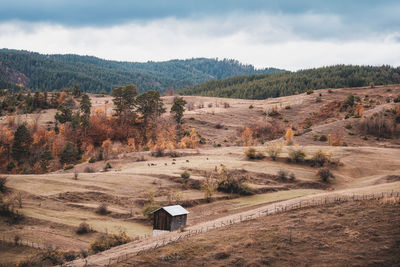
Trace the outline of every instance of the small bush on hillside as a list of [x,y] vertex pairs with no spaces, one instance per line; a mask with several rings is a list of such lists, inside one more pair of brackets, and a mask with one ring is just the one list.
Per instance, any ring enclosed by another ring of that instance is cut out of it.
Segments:
[[5,193],[7,190],[6,184],[7,182],[7,177],[2,176],[1,178],[0,176],[0,191],[1,193]]
[[95,157],[91,157],[88,162],[91,163],[91,164],[96,162],[96,158]]
[[76,230],[76,233],[80,235],[83,234],[89,233],[93,231],[89,224],[85,223],[87,222],[82,222],[78,227]]
[[223,127],[224,126],[220,123],[217,123],[215,126],[216,129],[222,129]]
[[74,165],[72,164],[67,164],[69,165],[65,165],[64,170],[69,170],[74,168]]
[[231,193],[243,195],[251,195],[254,193],[252,189],[248,186],[246,182],[247,178],[243,176],[239,176],[228,170],[223,166],[219,171],[218,173],[217,186],[217,190],[223,192],[227,193]]
[[317,174],[323,182],[329,182],[330,177],[331,178],[334,178],[335,177],[329,169],[330,168],[325,167],[324,168],[320,168],[317,173]]
[[280,154],[282,150],[282,144],[269,144],[265,149],[270,158],[275,161],[276,159]]
[[277,178],[278,179],[282,181],[284,181],[288,180],[288,172],[283,170],[279,170],[276,176]]
[[400,101],[400,95],[398,96],[394,99],[394,103],[399,103]]
[[325,153],[321,150],[318,150],[318,151],[314,153],[311,159],[312,165],[318,167],[320,167],[327,163],[329,163],[331,160],[331,158],[329,154]]
[[304,161],[304,160],[306,156],[306,152],[305,154],[304,150],[299,148],[300,149],[291,149],[289,152],[289,160],[292,162],[298,163],[299,162]]
[[309,89],[306,91],[307,95],[313,94],[314,92],[314,90],[313,89]]
[[253,109],[255,107],[251,104],[249,107],[249,109]]
[[4,201],[1,197],[0,200],[0,216],[5,217],[8,224],[13,225],[18,224],[25,218],[23,214],[19,213],[14,207],[14,203],[11,201]]
[[187,181],[188,181],[190,177],[190,173],[186,171],[185,170],[182,174],[181,172],[181,178],[184,179],[185,183],[187,183]]
[[143,209],[143,215],[147,217],[148,219],[152,220],[154,214],[152,212],[162,207],[161,206],[161,205],[155,202],[151,202],[147,204],[146,204]]
[[153,151],[151,152],[151,156],[156,157],[163,157],[164,155],[164,149],[163,149],[159,147],[158,147]]
[[327,136],[325,135],[321,135],[319,139],[319,141],[324,142],[328,140]]
[[125,244],[131,241],[131,239],[127,236],[125,232],[122,232],[118,234],[104,235],[99,238],[92,243],[91,242],[90,248],[92,252],[96,253],[101,252],[109,249],[113,247]]
[[258,151],[254,148],[251,147],[249,148],[244,152],[248,159],[252,159],[250,160],[257,159],[261,159],[265,157],[265,156],[262,152]]
[[109,213],[108,208],[108,206],[104,203],[103,203],[99,205],[96,210],[96,213],[101,215],[105,215]]

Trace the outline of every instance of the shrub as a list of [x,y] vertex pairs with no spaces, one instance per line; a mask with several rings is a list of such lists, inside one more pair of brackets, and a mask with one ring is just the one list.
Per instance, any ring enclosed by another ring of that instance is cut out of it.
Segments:
[[309,89],[306,91],[307,95],[313,94],[314,92],[314,90],[313,89]]
[[7,182],[7,177],[2,176],[1,178],[0,176],[0,191],[1,193],[5,193],[7,190],[6,184]]
[[280,154],[282,150],[282,144],[269,144],[265,149],[268,154],[269,155],[271,159],[275,161],[276,159]]
[[108,208],[108,206],[104,203],[103,203],[99,205],[96,210],[96,213],[101,215],[105,215],[109,213]]
[[249,107],[249,109],[253,109],[255,107],[251,104]]
[[254,148],[251,147],[249,148],[244,152],[247,157],[247,158],[252,160],[255,159],[261,159],[265,157],[265,155],[263,153],[258,151]]
[[143,211],[143,215],[147,217],[151,220],[153,219],[153,214],[152,212],[162,207],[161,206],[161,205],[153,201],[144,206]]
[[64,166],[64,170],[69,170],[74,168],[74,165],[73,164],[69,164]]
[[107,161],[105,168],[105,170],[110,169],[112,168],[111,164],[108,162]]
[[91,163],[91,164],[96,162],[96,158],[95,157],[91,157],[88,162]]
[[79,253],[74,251],[67,251],[63,253],[63,256],[64,260],[68,262],[71,261],[75,260],[79,255]]
[[292,181],[296,180],[296,177],[294,173],[290,173],[289,178],[290,181]]
[[82,222],[78,227],[76,230],[76,233],[80,235],[83,234],[89,233],[93,231],[89,224],[85,223],[87,222]]
[[253,190],[246,183],[247,178],[244,176],[235,176],[234,173],[228,170],[223,166],[218,173],[217,186],[217,190],[222,192],[229,193],[233,193],[243,195],[251,195],[253,194]]
[[283,170],[279,170],[276,176],[277,178],[278,179],[282,181],[284,181],[288,180],[288,172]]
[[292,106],[288,105],[286,106],[285,107],[286,111],[287,110],[291,109],[291,107]]
[[319,139],[319,141],[324,142],[328,140],[327,136],[325,135],[321,135]]
[[158,157],[163,157],[164,155],[164,149],[163,149],[159,147],[158,147],[153,151],[151,152],[151,156]]
[[345,128],[348,129],[352,129],[352,125],[349,123],[345,125]]
[[329,169],[330,168],[325,167],[324,168],[320,168],[317,173],[317,174],[323,182],[328,182],[329,180],[329,178],[333,178],[335,177]]
[[12,225],[20,223],[24,218],[24,215],[18,212],[19,211],[14,208],[14,203],[11,202],[13,201],[7,201],[5,202],[4,203],[2,198],[0,198],[0,216],[5,217],[7,218],[7,222]]
[[126,234],[125,232],[121,232],[118,234],[104,235],[99,238],[92,243],[91,242],[90,249],[95,253],[101,252],[111,248],[117,246],[130,242],[131,240]]
[[14,162],[12,161],[11,161],[7,164],[6,168],[8,172],[11,172],[16,166]]
[[398,96],[394,99],[394,103],[399,103],[400,101],[400,95]]
[[186,171],[185,170],[182,174],[181,172],[181,178],[184,179],[185,183],[187,183],[187,181],[188,181],[190,177],[190,173]]
[[322,166],[326,163],[329,163],[330,161],[330,155],[326,153],[325,154],[322,150],[318,150],[318,151],[314,153],[311,159],[312,165],[317,167]]
[[345,110],[349,107],[353,107],[355,103],[355,99],[354,95],[348,95],[346,99],[343,102],[341,107],[341,111]]
[[79,173],[75,171],[74,174],[74,180],[78,180]]
[[223,127],[223,125],[219,123],[218,122],[215,126],[216,129],[222,129]]
[[301,149],[291,149],[289,152],[289,160],[296,163],[303,161],[304,161],[305,157],[306,157],[306,153]]

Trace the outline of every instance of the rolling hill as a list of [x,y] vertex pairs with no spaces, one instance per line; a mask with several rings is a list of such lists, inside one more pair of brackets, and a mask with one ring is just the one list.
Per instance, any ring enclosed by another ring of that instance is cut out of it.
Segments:
[[155,90],[164,92],[171,87],[178,89],[198,84],[206,81],[230,77],[238,75],[282,72],[283,70],[271,68],[257,70],[251,65],[245,65],[233,60],[224,59],[224,60],[201,58],[182,60],[173,60],[162,62],[148,62],[144,63],[111,61],[90,56],[68,55],[44,55],[32,52],[6,49],[0,49],[0,88],[7,88],[16,90],[21,87],[51,91],[73,86],[78,83],[82,89],[88,92],[98,93],[103,89],[108,92],[118,86],[130,83],[135,84],[141,92],[149,90]]
[[289,72],[270,74],[246,75],[239,76],[213,81],[208,81],[204,83],[180,90],[180,93],[184,95],[194,95],[249,99],[263,99],[271,97],[276,97],[292,95],[298,93],[302,93],[310,89],[317,89],[355,87],[365,86],[370,84],[379,85],[393,84],[400,83],[400,67],[395,68],[388,66],[382,66],[378,67],[374,66],[337,65],[335,66]]

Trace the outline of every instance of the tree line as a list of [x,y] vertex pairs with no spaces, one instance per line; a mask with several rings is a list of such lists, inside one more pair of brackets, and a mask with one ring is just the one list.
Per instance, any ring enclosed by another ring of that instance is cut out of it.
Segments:
[[[152,90],[139,94],[136,85],[129,84],[115,88],[112,92],[114,107],[112,114],[108,114],[107,102],[103,108],[92,109],[91,98],[86,94],[81,92],[78,85],[70,92],[58,92],[52,95],[45,101],[44,93],[37,92],[40,107],[46,107],[53,104],[57,106],[57,111],[53,125],[46,127],[34,120],[30,123],[19,123],[14,116],[8,116],[6,122],[2,124],[2,130],[0,134],[0,172],[15,173],[43,173],[63,168],[71,168],[74,164],[84,161],[106,160],[115,157],[119,154],[124,153],[154,149],[195,148],[199,143],[199,136],[194,130],[190,131],[185,129],[182,119],[186,103],[181,97],[176,97],[170,111],[171,116],[161,116],[167,112],[160,97],[160,93]],[[25,99],[37,98],[20,93],[13,97]]]
[[388,66],[381,66],[379,67],[369,66],[337,65],[334,66],[289,72],[272,74],[250,75],[245,75],[214,81],[208,81],[202,84],[193,86],[179,91],[180,94],[187,95],[195,95],[236,98],[249,99],[263,99],[291,95],[305,92],[310,89],[341,88],[367,86],[371,84],[378,85],[393,84],[400,83],[400,67],[396,68]]
[[223,59],[225,60],[200,58],[184,60],[172,60],[164,62],[148,62],[144,63],[111,61],[88,56],[68,55],[45,55],[25,51],[0,49],[0,89],[7,89],[18,90],[21,86],[26,89],[47,91],[58,90],[71,87],[79,83],[85,92],[98,93],[104,89],[108,94],[114,88],[124,84],[134,83],[140,92],[151,90],[165,92],[170,88],[178,89],[201,83],[208,80],[224,78],[244,74],[266,73],[279,72],[279,69],[269,68],[257,70],[252,65],[244,65],[234,60]]

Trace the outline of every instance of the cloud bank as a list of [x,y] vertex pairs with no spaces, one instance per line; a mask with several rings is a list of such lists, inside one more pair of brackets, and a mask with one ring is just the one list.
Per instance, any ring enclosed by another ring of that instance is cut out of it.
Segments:
[[336,1],[328,4],[323,1],[250,1],[233,1],[221,0],[214,4],[208,1],[139,1],[84,1],[66,0],[54,1],[47,0],[31,1],[14,0],[0,8],[0,47],[29,50],[44,53],[72,53],[97,56],[102,58],[125,61],[156,61],[197,57],[233,58],[260,68],[270,66],[292,70],[336,64],[391,65],[400,66],[400,16],[400,5],[395,1],[363,1],[362,6],[355,1]]

